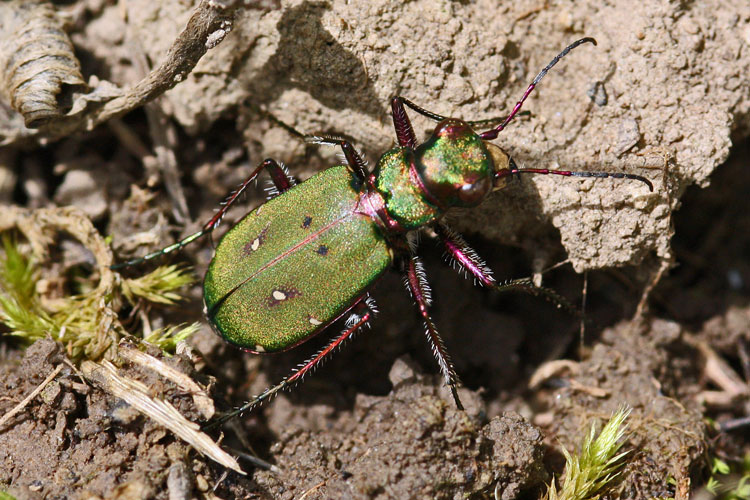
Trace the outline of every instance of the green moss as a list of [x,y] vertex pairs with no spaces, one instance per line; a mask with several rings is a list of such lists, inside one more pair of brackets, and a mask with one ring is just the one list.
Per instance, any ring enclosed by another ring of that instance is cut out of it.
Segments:
[[715,498],[722,500],[745,500],[750,499],[750,455],[747,455],[742,461],[730,464],[717,458],[713,459],[711,475],[705,487]]
[[579,500],[598,499],[614,484],[619,475],[624,464],[623,459],[629,452],[620,452],[622,444],[621,440],[625,433],[626,426],[623,425],[630,412],[630,409],[621,409],[614,413],[597,437],[594,424],[583,442],[579,454],[573,455],[563,447],[563,453],[566,459],[563,485],[558,493],[553,479],[545,498],[549,500]]
[[157,346],[163,351],[169,353],[175,352],[178,343],[185,340],[200,329],[200,323],[193,323],[188,325],[177,325],[156,330],[143,341]]
[[42,308],[36,290],[36,284],[39,278],[37,266],[20,252],[14,238],[5,235],[2,239],[4,254],[0,261],[0,319],[10,330],[10,335],[19,338],[28,343],[32,343],[37,340],[60,330],[49,313]]
[[[37,288],[41,275],[39,265],[20,250],[16,239],[6,234],[2,239],[2,254],[0,258],[0,320],[9,330],[6,334],[16,338],[27,344],[48,336],[64,344],[71,359],[76,361],[82,358],[97,359],[111,346],[126,334],[108,307],[103,307],[112,301],[113,297],[102,297],[97,288],[90,287],[85,293],[44,301]],[[163,304],[172,304],[181,299],[178,289],[192,282],[192,277],[186,269],[176,266],[163,266],[137,279],[124,279],[116,283],[113,295],[121,296],[133,306],[141,300]],[[193,333],[198,328],[194,325],[183,329],[177,327],[154,333],[152,342],[167,350],[173,350],[177,342]]]
[[130,279],[123,279],[121,286],[122,294],[131,304],[135,304],[139,297],[151,302],[170,305],[179,301],[183,298],[174,291],[193,282],[193,279],[187,268],[177,265],[159,266],[152,272],[138,278]]

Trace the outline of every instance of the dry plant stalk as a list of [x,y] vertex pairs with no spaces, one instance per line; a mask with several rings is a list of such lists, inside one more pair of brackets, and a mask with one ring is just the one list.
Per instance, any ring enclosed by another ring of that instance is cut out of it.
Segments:
[[202,387],[191,378],[180,371],[173,368],[157,358],[139,350],[131,344],[127,343],[121,343],[118,350],[121,357],[130,362],[142,366],[151,370],[176,384],[180,389],[191,395],[196,407],[201,413],[204,418],[208,420],[214,416],[215,412],[213,401]]
[[45,379],[42,383],[38,386],[26,397],[17,405],[1,417],[0,418],[0,427],[2,427],[6,422],[30,403],[59,373],[63,369],[63,364],[59,364]]
[[186,419],[168,402],[152,398],[149,394],[149,388],[140,382],[120,375],[114,365],[106,359],[99,363],[86,360],[81,363],[81,371],[87,379],[92,381],[100,388],[106,392],[122,399],[132,406],[172,432],[192,446],[198,451],[220,464],[241,474],[245,475],[236,460],[224,451],[206,434],[202,432],[197,424]]
[[[2,142],[9,143],[20,137],[32,137],[56,140],[77,132],[90,130],[111,119],[119,117],[153,100],[185,79],[205,53],[220,43],[231,30],[236,10],[242,2],[238,0],[201,0],[183,31],[179,34],[170,48],[164,61],[134,86],[127,90],[120,89],[108,82],[92,77],[90,92],[74,95],[69,114],[62,115],[55,106],[55,114],[50,109],[56,91],[42,100],[48,104],[44,108],[26,117],[26,125],[41,127],[35,132],[22,131]],[[46,26],[46,31],[29,33],[35,37],[34,42],[26,45],[39,48],[34,57],[39,60],[55,61],[58,66],[70,69],[69,74],[78,66],[77,60],[62,55],[68,51],[49,49],[60,45],[59,39],[68,38],[59,27],[54,29],[50,27],[54,21],[54,11],[45,3],[35,2],[41,13],[34,12],[34,18]],[[32,81],[25,72],[21,75],[21,66],[6,63],[0,66],[0,81],[6,89],[13,89],[12,81]],[[21,14],[25,2],[20,0],[16,2],[0,2],[1,13],[6,11],[10,19]],[[13,64],[18,59],[8,56],[14,53],[12,43],[0,44],[0,61],[10,59]],[[6,27],[7,23],[0,22],[0,39],[15,40],[20,37]],[[49,93],[45,80],[46,73],[38,75],[39,88]],[[83,83],[79,72],[77,80],[69,76],[60,83]],[[36,43],[38,39],[54,40],[55,44]],[[18,90],[4,91],[12,98]],[[39,95],[39,90],[32,88],[34,96]]]
[[84,88],[85,83],[81,74],[80,64],[75,56],[73,46],[60,21],[57,17],[53,6],[49,2],[16,0],[0,3],[0,89],[13,108],[24,117],[25,127],[38,128],[62,116],[67,111],[57,98],[64,92],[64,85]]

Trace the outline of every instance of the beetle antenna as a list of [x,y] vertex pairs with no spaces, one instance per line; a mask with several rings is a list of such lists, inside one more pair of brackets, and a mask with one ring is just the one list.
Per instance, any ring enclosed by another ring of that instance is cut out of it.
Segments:
[[560,59],[566,55],[573,49],[584,43],[590,43],[597,45],[596,39],[590,37],[586,37],[576,41],[568,46],[559,54],[536,76],[523,95],[521,99],[517,102],[512,111],[504,121],[495,128],[479,134],[483,140],[491,140],[497,138],[498,135],[518,113],[524,102],[540,81],[547,73]]
[[642,182],[648,186],[649,191],[653,192],[653,185],[651,181],[642,176],[634,174],[614,172],[592,171],[577,171],[557,170],[528,168],[520,169],[516,166],[515,162],[511,162],[510,168],[497,171],[495,174],[495,180],[511,175],[522,174],[546,174],[579,177],[606,178],[627,179],[636,180]]

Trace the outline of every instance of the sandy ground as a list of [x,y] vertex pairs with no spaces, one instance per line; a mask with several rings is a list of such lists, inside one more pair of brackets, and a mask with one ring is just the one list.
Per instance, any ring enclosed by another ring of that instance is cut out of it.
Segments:
[[[0,427],[0,487],[19,498],[330,498],[535,498],[562,468],[560,445],[573,450],[590,428],[625,403],[633,408],[626,448],[633,451],[611,498],[686,497],[706,484],[712,457],[735,462],[748,454],[748,430],[717,433],[706,421],[724,422],[747,415],[750,371],[749,173],[750,7],[716,2],[577,2],[573,4],[513,2],[334,2],[290,1],[239,11],[228,37],[205,55],[187,78],[147,107],[87,132],[50,141],[29,135],[8,103],[8,73],[4,78],[6,100],[0,109],[0,202],[30,208],[76,205],[112,240],[119,260],[153,251],[202,225],[224,197],[266,156],[283,161],[302,179],[337,161],[334,149],[306,146],[257,110],[262,109],[301,131],[342,134],[354,141],[372,165],[395,141],[387,103],[398,93],[434,112],[472,120],[506,115],[538,71],[568,43],[588,35],[599,44],[579,46],[550,71],[523,108],[531,113],[518,119],[495,141],[523,167],[624,172],[642,175],[654,182],[654,192],[633,181],[528,176],[489,197],[479,208],[448,215],[502,280],[532,275],[576,304],[587,296],[585,336],[577,318],[534,296],[486,294],[446,266],[428,231],[419,245],[434,294],[433,314],[462,378],[466,412],[457,411],[438,375],[418,318],[397,273],[386,276],[372,291],[381,311],[371,329],[356,338],[299,387],[235,422],[223,441],[236,450],[250,443],[257,454],[281,468],[282,473],[262,472],[243,462],[249,476],[229,473],[118,400],[89,385],[69,366],[22,412]],[[183,1],[112,3],[88,0],[57,6],[84,76],[129,88],[161,61],[194,8]],[[192,341],[203,360],[174,357],[167,362],[204,382],[210,378],[218,402],[240,403],[282,377],[326,342],[325,334],[292,351],[274,356],[245,355],[223,343],[205,323]],[[21,401],[65,358],[64,348],[48,339],[25,349],[4,337],[0,341],[0,416]],[[125,323],[133,332],[185,320],[201,321],[201,288],[197,283],[182,306],[140,312]],[[196,420],[188,395],[152,374],[124,365],[123,369]],[[70,264],[63,237],[44,278],[53,273],[62,290],[78,271],[91,274],[85,258]],[[206,240],[175,257],[203,275],[212,253]],[[0,61],[9,60],[13,1],[0,8]],[[530,389],[531,374],[558,358],[570,360]],[[260,190],[227,216],[225,228],[263,198]],[[418,137],[425,138],[433,123],[413,116]]]

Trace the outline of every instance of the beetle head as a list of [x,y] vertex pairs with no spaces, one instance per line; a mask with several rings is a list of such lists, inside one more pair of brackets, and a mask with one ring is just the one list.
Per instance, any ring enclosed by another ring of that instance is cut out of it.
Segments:
[[499,147],[483,139],[466,122],[456,119],[446,119],[439,122],[430,138],[415,149],[415,165],[421,181],[429,196],[445,207],[456,206],[470,207],[478,205],[491,190],[504,187],[507,182],[507,175],[518,168],[511,157]]
[[456,206],[477,206],[491,190],[494,171],[493,164],[493,156],[487,148],[487,143],[480,138],[467,123],[456,119],[445,119],[438,123],[430,138],[415,149],[415,165],[421,181],[429,196],[445,207]]

